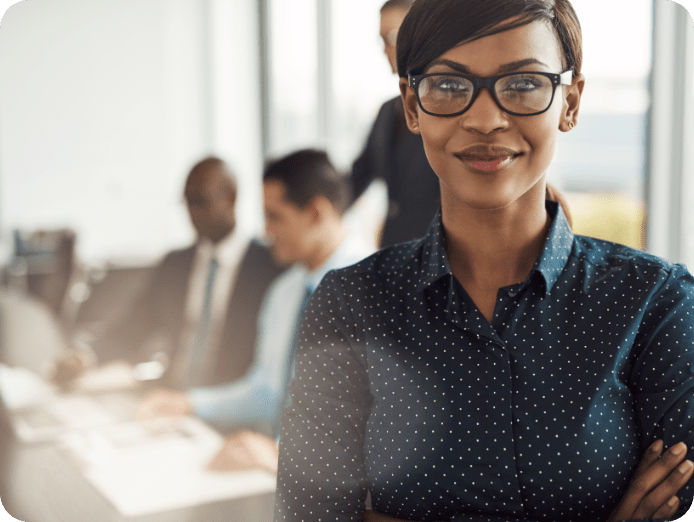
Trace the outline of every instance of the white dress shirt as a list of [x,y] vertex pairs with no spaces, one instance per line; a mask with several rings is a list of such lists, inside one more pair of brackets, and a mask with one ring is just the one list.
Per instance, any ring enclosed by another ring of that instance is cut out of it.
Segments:
[[186,323],[182,331],[181,348],[173,362],[173,377],[177,382],[184,383],[188,381],[187,371],[190,365],[191,349],[202,310],[209,268],[211,259],[215,257],[219,265],[212,292],[210,319],[210,332],[203,354],[204,362],[198,366],[197,379],[204,380],[209,372],[213,369],[225,325],[229,301],[235,284],[241,262],[250,242],[249,238],[242,233],[235,230],[215,245],[208,238],[200,238],[196,245],[192,268],[189,276],[186,300],[185,317]]
[[259,317],[259,325],[254,362],[245,377],[233,383],[216,387],[191,389],[189,394],[196,413],[202,419],[226,428],[237,426],[244,427],[253,427],[268,434],[272,432],[283,404],[289,371],[294,361],[290,360],[303,307],[306,289],[315,290],[323,277],[329,270],[340,268],[356,263],[374,251],[359,238],[354,235],[347,237],[330,257],[320,266],[311,272],[302,265],[295,264],[273,282],[265,296]]

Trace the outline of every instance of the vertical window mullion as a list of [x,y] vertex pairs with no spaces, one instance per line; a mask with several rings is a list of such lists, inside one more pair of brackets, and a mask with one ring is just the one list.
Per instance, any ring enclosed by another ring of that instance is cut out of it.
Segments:
[[650,252],[674,261],[682,261],[684,241],[683,212],[683,173],[685,154],[684,143],[686,95],[687,31],[688,15],[685,9],[677,3],[665,0],[655,0],[654,7],[653,64],[651,84],[651,104],[649,117],[650,125],[648,136],[647,204],[648,208],[647,235],[647,245]]
[[317,0],[317,29],[316,33],[317,39],[318,85],[318,110],[317,115],[318,119],[317,126],[319,133],[318,138],[322,147],[328,149],[330,145],[330,132],[332,121],[331,115],[332,95],[331,80],[332,76],[331,13],[331,0]]

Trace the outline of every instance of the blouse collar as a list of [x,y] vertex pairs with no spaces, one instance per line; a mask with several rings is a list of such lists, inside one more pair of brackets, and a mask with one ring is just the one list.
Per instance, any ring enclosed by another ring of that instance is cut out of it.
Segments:
[[[538,274],[544,283],[543,288],[544,295],[550,292],[567,262],[573,246],[574,236],[569,226],[564,213],[557,201],[546,200],[546,208],[552,222],[549,233],[544,245],[543,250],[537,260],[525,284],[530,284],[534,274]],[[445,246],[446,242],[440,207],[422,243],[422,256],[420,277],[417,288],[421,290],[431,285],[443,277],[452,275]]]

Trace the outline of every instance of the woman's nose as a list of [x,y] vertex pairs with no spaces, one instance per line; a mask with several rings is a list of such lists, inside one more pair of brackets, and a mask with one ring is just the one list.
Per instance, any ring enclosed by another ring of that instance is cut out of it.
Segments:
[[489,134],[495,131],[507,128],[509,124],[508,114],[503,111],[498,105],[490,92],[486,88],[482,88],[479,92],[476,98],[466,112],[460,115],[460,121],[462,126],[468,130],[476,131],[485,134]]

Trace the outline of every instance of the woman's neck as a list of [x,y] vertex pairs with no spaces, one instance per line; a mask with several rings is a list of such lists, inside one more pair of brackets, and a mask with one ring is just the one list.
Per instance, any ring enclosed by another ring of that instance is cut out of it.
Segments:
[[545,186],[541,183],[516,201],[501,209],[485,210],[471,208],[442,194],[443,222],[446,235],[447,252],[452,273],[466,290],[490,322],[498,288],[524,281],[542,251],[550,223],[545,207]]

